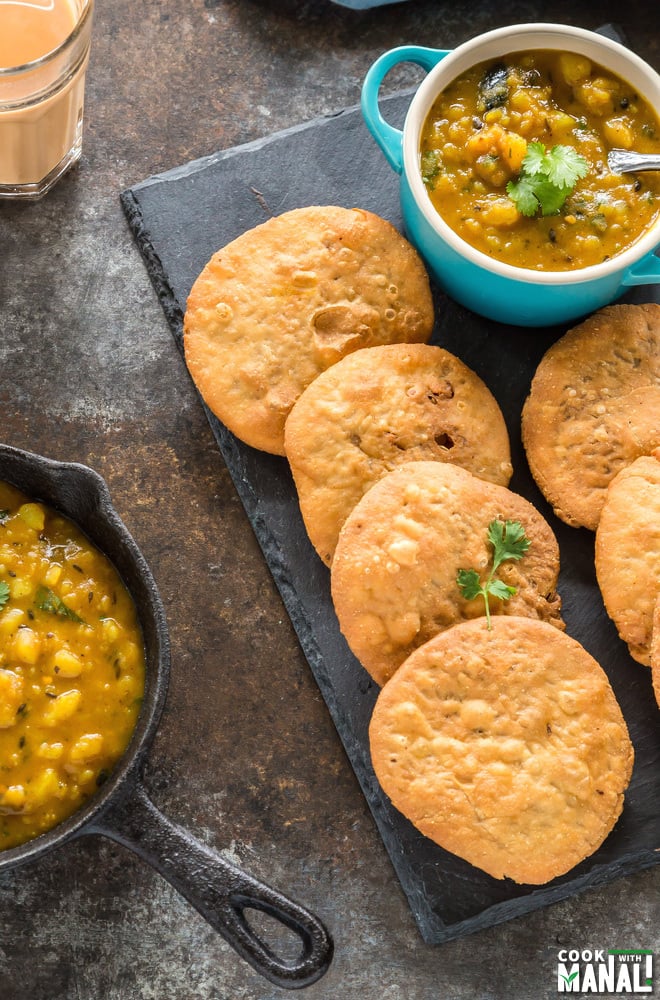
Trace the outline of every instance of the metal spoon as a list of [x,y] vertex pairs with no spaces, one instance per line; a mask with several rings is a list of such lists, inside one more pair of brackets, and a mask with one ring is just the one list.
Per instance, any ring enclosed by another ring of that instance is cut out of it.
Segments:
[[607,160],[610,171],[617,174],[649,170],[655,170],[660,169],[660,154],[654,153],[649,154],[639,153],[622,149],[612,149],[608,154]]

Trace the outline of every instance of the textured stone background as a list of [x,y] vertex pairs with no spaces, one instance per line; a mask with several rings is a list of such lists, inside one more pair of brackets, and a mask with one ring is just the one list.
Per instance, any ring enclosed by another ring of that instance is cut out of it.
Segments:
[[[379,52],[407,41],[450,48],[475,33],[507,23],[550,19],[594,28],[606,21],[621,22],[632,47],[658,67],[657,11],[654,3],[574,2],[451,3],[418,0],[360,13],[325,2],[282,0],[98,0],[89,78],[83,160],[43,202],[29,206],[0,205],[0,411],[3,441],[57,458],[89,463],[106,478],[116,506],[149,561],[165,603],[172,640],[173,668],[167,708],[150,755],[145,784],[162,811],[265,881],[287,892],[323,917],[335,938],[336,955],[328,975],[303,993],[312,1000],[538,999],[555,996],[557,948],[653,948],[660,962],[660,868],[637,874],[529,916],[438,948],[423,945],[342,748],[240,505],[123,217],[118,192],[158,171],[357,103],[363,74]],[[45,855],[38,862],[0,877],[0,998],[7,1000],[265,1000],[286,995],[255,974],[160,877],[120,847],[92,838]],[[416,71],[402,67],[387,78],[385,92],[415,81]]]

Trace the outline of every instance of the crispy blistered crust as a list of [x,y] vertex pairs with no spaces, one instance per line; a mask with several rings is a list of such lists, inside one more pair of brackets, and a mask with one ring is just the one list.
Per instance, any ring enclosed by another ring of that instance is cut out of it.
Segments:
[[463,620],[484,616],[484,599],[465,600],[456,579],[459,569],[476,569],[484,578],[491,564],[492,550],[487,537],[489,523],[495,519],[520,521],[532,545],[520,561],[503,562],[496,576],[517,591],[507,602],[490,597],[492,614],[528,616],[548,621],[563,629],[556,586],[559,569],[559,552],[555,536],[544,518],[526,499],[506,488],[480,479],[455,465],[436,462],[410,462],[387,474],[365,494],[347,518],[340,534],[331,569],[331,592],[340,627],[356,657],[379,684],[384,684],[413,650],[438,633]]
[[633,750],[622,715],[604,671],[579,643],[546,623],[524,618],[498,617],[489,632],[483,619],[460,624],[442,633],[414,652],[379,694],[369,730],[372,764],[384,790],[394,804],[426,837],[495,877],[539,885],[567,872],[599,847],[620,815],[633,764]]
[[625,466],[660,445],[660,304],[618,305],[606,307],[563,336],[546,353],[536,371],[522,414],[522,436],[532,474],[557,515],[570,525],[596,529],[610,480]]
[[628,645],[632,658],[645,665],[650,665],[654,610],[660,590],[660,447],[651,456],[642,456],[620,472],[611,482],[602,511],[596,534],[595,558],[597,578],[606,609],[616,626],[620,636]]
[[654,694],[659,708],[660,708],[660,593],[654,608],[651,647],[651,664]]
[[417,252],[390,223],[367,211],[330,206],[314,206],[289,211],[244,233],[213,256],[192,287],[184,320],[184,350],[189,371],[208,407],[239,438],[258,449],[284,455],[284,423],[290,409],[305,387],[321,372],[355,349],[384,343],[428,341],[433,328],[433,307],[428,277]]
[[362,349],[346,357],[316,378],[295,404],[285,424],[285,451],[290,463],[309,537],[323,561],[330,566],[341,524],[364,493],[388,471],[415,459],[451,462],[500,485],[508,485],[512,473],[508,433],[498,403],[480,378],[453,354],[439,347],[423,344],[398,344]]

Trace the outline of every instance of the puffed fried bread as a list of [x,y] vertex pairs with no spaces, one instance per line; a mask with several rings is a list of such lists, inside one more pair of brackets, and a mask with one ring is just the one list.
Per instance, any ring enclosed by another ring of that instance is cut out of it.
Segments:
[[428,838],[498,879],[509,878],[519,883],[543,884],[573,868],[602,844],[620,815],[633,764],[633,750],[624,720],[605,672],[577,641],[544,622],[520,617],[496,617],[489,631],[483,618],[458,624],[435,637],[412,653],[378,695],[369,730],[371,756],[377,778],[394,805]]
[[597,580],[606,609],[635,660],[647,666],[651,665],[651,648],[655,607],[660,591],[660,447],[652,455],[640,457],[619,472],[610,484],[596,533],[595,558]]
[[498,403],[480,378],[457,357],[440,347],[424,344],[399,344],[359,349],[318,376],[297,400],[285,424],[285,451],[290,464],[303,517],[311,541],[325,564],[330,565],[342,523],[363,494],[387,472],[408,461],[431,460],[456,463],[481,478],[507,486],[512,473],[508,432]]
[[536,371],[522,414],[522,436],[530,468],[537,484],[560,518],[570,525],[596,529],[609,483],[622,468],[660,445],[660,305],[653,303],[644,305],[622,304],[603,308],[559,339],[545,354]]
[[651,646],[651,664],[653,688],[658,707],[660,708],[660,593],[655,604],[653,619]]
[[482,480],[458,466],[437,462],[410,462],[386,474],[364,495],[347,518],[341,530],[331,568],[331,593],[340,628],[354,654],[377,683],[383,686],[412,651],[438,633],[466,619],[485,615],[483,598],[465,599],[457,582],[458,570],[474,568],[484,574],[493,556],[487,529],[494,519],[520,521],[531,544],[521,560],[502,563],[497,575],[503,582],[517,589],[509,601],[492,598],[490,604],[493,615],[520,615],[546,620],[563,629],[557,585],[560,551],[550,526],[530,502],[507,488]]

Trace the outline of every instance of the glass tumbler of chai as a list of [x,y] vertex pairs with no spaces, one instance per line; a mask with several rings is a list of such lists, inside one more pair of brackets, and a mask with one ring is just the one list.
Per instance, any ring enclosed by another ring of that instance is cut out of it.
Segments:
[[85,75],[89,54],[94,0],[0,0],[0,198],[37,199],[47,192],[62,175],[79,157],[81,152]]

